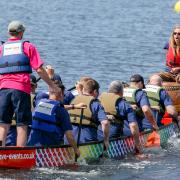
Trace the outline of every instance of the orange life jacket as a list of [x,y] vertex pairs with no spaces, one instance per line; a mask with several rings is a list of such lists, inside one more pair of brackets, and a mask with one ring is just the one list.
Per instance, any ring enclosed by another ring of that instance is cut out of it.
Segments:
[[180,56],[178,55],[176,55],[176,58],[173,53],[173,49],[174,48],[170,47],[169,48],[166,55],[166,66],[167,66],[171,68],[178,67],[180,67]]

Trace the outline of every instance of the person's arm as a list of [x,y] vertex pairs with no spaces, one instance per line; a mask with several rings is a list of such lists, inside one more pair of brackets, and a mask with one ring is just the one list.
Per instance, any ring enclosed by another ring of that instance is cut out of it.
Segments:
[[64,105],[65,109],[67,110],[76,109],[80,109],[84,108],[84,109],[88,107],[83,103],[80,103],[76,104]]
[[72,147],[73,148],[75,153],[77,156],[78,158],[80,156],[80,152],[78,148],[77,149],[77,145],[76,142],[74,138],[71,130],[67,130],[65,133],[67,139],[69,143]]
[[142,110],[145,116],[149,121],[152,125],[155,130],[158,130],[159,129],[156,121],[151,110],[149,106],[145,105],[143,107],[142,105]]
[[129,123],[129,126],[132,134],[134,138],[136,150],[138,154],[141,153],[142,153],[142,149],[139,138],[139,130],[138,126],[136,122],[133,122]]
[[104,137],[104,143],[106,147],[106,149],[108,149],[109,143],[109,130],[110,122],[108,120],[105,120],[101,121],[101,124]]
[[49,77],[46,71],[43,67],[42,65],[41,67],[39,67],[36,71],[41,78],[42,79],[47,83],[51,91],[60,92],[60,90],[53,82]]

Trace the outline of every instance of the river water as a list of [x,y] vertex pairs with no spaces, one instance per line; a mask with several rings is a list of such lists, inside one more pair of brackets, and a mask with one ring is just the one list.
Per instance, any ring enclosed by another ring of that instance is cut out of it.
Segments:
[[[117,79],[128,82],[129,78],[132,74],[141,73],[147,81],[149,75],[164,69],[165,59],[165,52],[163,49],[164,44],[168,41],[172,27],[176,24],[180,24],[180,15],[172,10],[176,0],[153,0],[149,1],[141,0],[75,0],[20,0],[12,0],[4,1],[0,0],[0,40],[7,40],[7,24],[12,20],[22,20],[26,26],[26,30],[24,39],[28,40],[36,45],[45,64],[51,64],[61,76],[64,83],[67,88],[71,88],[80,77],[86,75],[91,76],[99,82],[101,87],[101,91],[106,91],[109,83],[113,80]],[[143,161],[138,161],[132,158],[119,161],[106,160],[105,163],[100,162],[98,165],[83,165],[79,168],[75,170],[43,169],[27,171],[7,170],[0,171],[0,177],[10,179],[103,179],[180,179],[180,148],[179,139],[171,141],[176,143],[174,148],[160,149],[154,152],[150,152],[151,156],[150,159]],[[41,80],[39,84],[39,89],[48,88]]]

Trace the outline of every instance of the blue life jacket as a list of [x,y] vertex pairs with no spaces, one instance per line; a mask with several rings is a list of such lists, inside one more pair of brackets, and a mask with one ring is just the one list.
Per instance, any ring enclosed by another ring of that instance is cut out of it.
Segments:
[[0,74],[18,73],[22,72],[27,73],[32,73],[32,69],[30,65],[30,61],[28,56],[26,55],[25,54],[23,50],[23,45],[25,41],[18,40],[18,41],[7,42],[2,45],[2,55],[0,58]]
[[61,131],[60,128],[61,124],[60,123],[56,117],[56,109],[61,106],[61,103],[57,101],[46,99],[42,99],[38,104],[33,114],[32,126],[32,130],[33,129],[39,130],[52,133],[58,133]]

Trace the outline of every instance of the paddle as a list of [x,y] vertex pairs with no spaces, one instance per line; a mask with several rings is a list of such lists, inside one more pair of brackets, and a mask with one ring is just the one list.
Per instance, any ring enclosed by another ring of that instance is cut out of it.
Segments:
[[[82,122],[83,118],[84,108],[81,108],[80,122],[79,127],[78,135],[77,142],[77,148],[79,148],[80,140],[81,132]],[[75,153],[75,162],[77,162],[78,157]]]
[[177,126],[178,130],[177,134],[178,132],[177,137],[180,138],[180,129],[179,122],[178,118],[174,117],[173,116],[172,120]]
[[99,158],[107,157],[108,156],[107,153],[107,149],[104,143],[103,144],[103,150],[102,154],[99,155]]
[[[160,147],[160,136],[157,131],[153,130],[152,134],[151,132],[150,134],[147,138],[147,143],[146,141],[145,147]],[[156,121],[157,123],[158,115],[158,111],[156,111]]]

